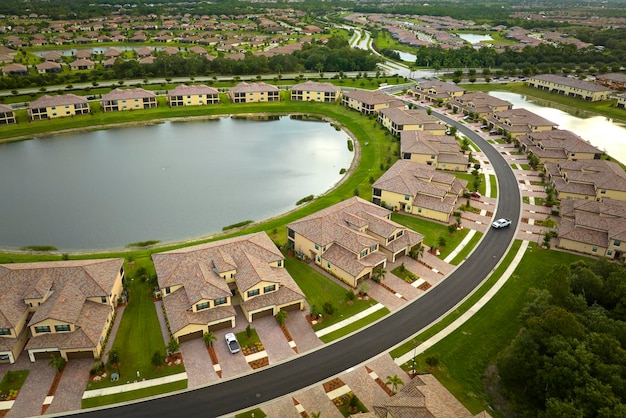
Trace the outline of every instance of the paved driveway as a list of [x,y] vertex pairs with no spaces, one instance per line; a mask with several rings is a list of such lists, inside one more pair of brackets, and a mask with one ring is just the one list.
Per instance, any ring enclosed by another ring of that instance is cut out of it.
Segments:
[[288,342],[281,329],[273,316],[269,316],[255,320],[252,324],[264,346],[265,349],[268,354],[270,364],[276,363],[296,355],[295,351],[290,347]]
[[27,352],[23,352],[15,363],[11,365],[2,366],[1,370],[19,370],[25,370],[29,368],[30,372],[11,409],[6,416],[8,418],[14,418],[36,416],[41,415],[43,403],[53,382],[56,371],[48,365],[46,360],[41,360],[31,364]]
[[90,369],[94,363],[92,359],[76,359],[68,362],[63,373],[52,402],[46,412],[47,414],[58,413],[77,410],[81,408],[82,397],[89,377],[89,373]]
[[[188,378],[188,387],[191,388],[208,384],[220,379],[214,368],[203,339],[198,338],[181,343],[180,347],[182,354]],[[219,342],[215,341],[216,345]]]
[[289,314],[285,324],[289,331],[296,345],[297,349],[300,354],[323,345],[323,344],[315,334],[311,326],[308,322],[305,316],[308,311],[291,311]]

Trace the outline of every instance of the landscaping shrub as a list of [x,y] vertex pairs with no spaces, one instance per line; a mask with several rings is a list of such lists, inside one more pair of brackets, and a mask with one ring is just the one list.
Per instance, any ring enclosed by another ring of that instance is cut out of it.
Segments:
[[331,302],[325,302],[323,306],[323,310],[326,314],[331,315],[337,310]]

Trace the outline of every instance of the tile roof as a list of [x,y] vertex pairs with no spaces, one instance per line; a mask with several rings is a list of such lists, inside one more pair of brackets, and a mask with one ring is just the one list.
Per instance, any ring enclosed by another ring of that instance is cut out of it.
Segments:
[[183,287],[164,297],[163,302],[166,310],[172,333],[176,333],[189,325],[203,325],[221,322],[236,316],[235,308],[231,305],[223,305],[195,312],[192,311],[192,304],[187,297],[187,293]]
[[520,141],[527,145],[532,152],[540,158],[554,158],[567,159],[570,153],[580,153],[603,154],[602,151],[571,131],[566,130],[554,129],[554,130],[529,133],[519,138]]
[[326,92],[335,93],[341,90],[339,88],[330,83],[326,83],[316,82],[310,80],[303,83],[297,84],[292,87],[292,90],[301,91],[305,91]]
[[469,157],[464,155],[458,142],[452,136],[442,135],[438,135],[423,131],[401,131],[400,140],[401,153],[424,154],[429,155],[433,154],[437,155],[442,154],[457,154],[463,157],[467,163]]
[[344,91],[343,94],[344,98],[353,99],[359,102],[370,105],[383,104],[392,102],[397,100],[397,99],[382,92],[377,90],[370,91],[366,90],[354,90],[352,91]]
[[168,92],[168,97],[177,96],[194,95],[198,95],[202,94],[207,95],[211,95],[218,94],[218,90],[214,88],[203,85],[194,85],[190,86],[182,84]]
[[552,74],[542,74],[529,77],[529,83],[533,80],[538,80],[542,81],[570,87],[591,92],[611,91],[609,88],[589,82],[575,78],[571,78],[563,76]]
[[141,88],[129,89],[123,89],[117,88],[106,94],[102,95],[101,101],[121,100],[128,99],[151,98],[156,97],[155,93]]
[[272,92],[280,90],[275,86],[263,82],[255,83],[250,83],[242,82],[231,88],[230,87],[230,92],[235,93],[242,93],[265,92]]
[[441,126],[444,130],[446,125],[439,123],[438,119],[432,115],[428,115],[427,111],[421,108],[409,109],[402,107],[391,107],[379,110],[379,113],[389,119],[393,122],[400,125],[423,125],[429,123],[433,123]]
[[89,103],[85,97],[79,96],[72,94],[66,94],[64,95],[53,96],[45,95],[33,101],[29,105],[29,109],[46,108],[48,107],[59,106],[81,104]]
[[552,175],[554,180],[556,176],[561,177],[567,184],[571,184],[575,183],[593,185],[594,191],[591,195],[595,196],[595,189],[603,189],[621,191],[626,191],[626,173],[617,163],[610,161],[592,159],[594,160],[579,160],[575,161],[567,160],[560,161],[554,164],[546,164],[546,168]]
[[2,104],[0,104],[0,113],[10,113],[14,112],[14,109],[10,106]]

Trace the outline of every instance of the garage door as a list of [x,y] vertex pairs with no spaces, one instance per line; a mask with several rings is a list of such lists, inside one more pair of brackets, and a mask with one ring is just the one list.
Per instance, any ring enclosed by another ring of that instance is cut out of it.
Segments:
[[270,308],[270,309],[252,314],[252,319],[253,321],[256,319],[268,316],[272,316],[273,312],[273,308]]
[[298,302],[281,308],[281,310],[288,311],[293,311],[300,310],[300,303]]
[[215,331],[232,327],[231,322],[232,321],[227,321],[223,322],[215,324],[208,326],[208,329],[211,331]]
[[183,336],[181,336],[178,338],[180,343],[194,339],[201,338],[202,338],[203,334],[203,332],[204,331],[200,330]]
[[36,361],[37,360],[50,360],[51,356],[51,355],[60,356],[60,352],[58,351],[51,351],[49,352],[35,352],[33,355]]
[[68,352],[66,353],[68,360],[83,359],[93,359],[94,355],[93,351],[80,351],[76,352]]

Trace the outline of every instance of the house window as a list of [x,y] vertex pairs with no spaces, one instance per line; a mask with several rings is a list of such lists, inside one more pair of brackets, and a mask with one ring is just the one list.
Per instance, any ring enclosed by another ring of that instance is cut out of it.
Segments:
[[594,252],[597,252],[598,248],[597,246],[593,246],[592,251],[592,252],[596,253]]
[[201,302],[203,303],[198,303],[196,306],[196,310],[198,311],[203,310],[209,308],[209,302]]
[[375,244],[370,247],[370,252],[375,252],[377,250],[378,244]]
[[170,287],[166,287],[165,289],[165,293],[168,294],[170,294],[171,290],[170,291]]
[[368,254],[368,250],[367,249],[363,250],[360,254],[361,258],[366,256]]
[[606,189],[602,189],[601,192],[601,194],[606,194]]
[[279,260],[277,264],[279,266],[277,267],[282,267],[282,260]]
[[608,256],[611,256],[613,254],[613,250],[608,250],[607,253]]
[[321,263],[321,257],[319,256],[316,257],[317,263]]
[[401,230],[396,234],[396,238],[401,237],[403,234],[403,230]]
[[220,306],[218,305],[226,304],[227,300],[225,297],[221,297],[223,298],[216,298],[214,302],[215,306]]
[[263,288],[263,292],[266,293],[272,292],[276,290],[276,285],[274,284],[272,285],[266,286]]
[[70,330],[70,325],[68,324],[63,324],[59,325],[55,325],[55,331],[58,332],[69,332]]
[[256,296],[260,294],[260,290],[258,289],[254,289],[247,292],[247,296],[250,297]]
[[319,245],[317,244],[315,244],[315,250],[319,250]]
[[421,213],[422,212],[422,208],[420,208],[422,207],[418,208],[418,213]]
[[0,335],[9,335],[11,334],[10,329],[11,328],[2,327],[4,328],[0,328]]
[[329,262],[327,262],[327,268],[331,269],[329,268],[331,268],[331,263]]
[[107,298],[106,296],[102,296],[101,299],[101,303],[107,303]]
[[410,198],[410,196],[409,195],[405,195],[404,198],[404,200],[408,201]]
[[35,329],[35,333],[47,333],[51,332],[50,327],[51,326],[36,326]]
[[621,242],[621,240],[615,240],[614,242],[614,246],[620,246]]

